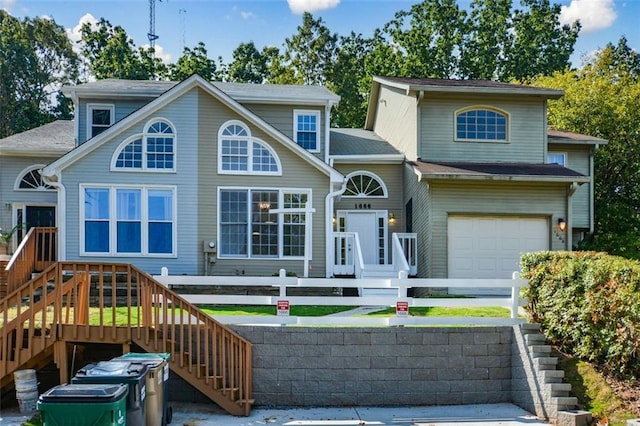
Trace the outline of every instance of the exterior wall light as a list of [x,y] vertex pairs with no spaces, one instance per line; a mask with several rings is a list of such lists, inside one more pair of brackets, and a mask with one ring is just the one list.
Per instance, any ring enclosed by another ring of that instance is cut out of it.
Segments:
[[564,218],[558,218],[557,223],[557,230],[560,232],[565,232],[567,227],[567,224]]
[[388,220],[388,221],[390,225],[394,225],[396,221],[395,214],[393,213],[389,213]]

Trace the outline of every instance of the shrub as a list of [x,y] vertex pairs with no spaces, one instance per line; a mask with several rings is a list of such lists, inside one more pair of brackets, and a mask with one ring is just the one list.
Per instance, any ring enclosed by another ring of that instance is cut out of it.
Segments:
[[533,321],[539,323],[549,339],[565,351],[588,361],[596,363],[617,377],[627,379],[640,378],[640,262],[596,252],[538,252],[523,255],[521,260],[523,271],[521,276],[529,281],[529,286],[524,291],[524,295],[528,300],[527,309]]

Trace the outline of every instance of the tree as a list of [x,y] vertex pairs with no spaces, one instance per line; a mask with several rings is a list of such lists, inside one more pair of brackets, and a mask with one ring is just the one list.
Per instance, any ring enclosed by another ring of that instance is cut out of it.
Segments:
[[246,43],[242,43],[233,51],[233,60],[229,65],[228,79],[233,82],[262,83],[268,78],[269,68],[269,57],[266,50],[260,52],[256,47],[253,41]]
[[155,58],[151,49],[136,48],[135,44],[122,27],[113,25],[102,17],[98,23],[95,31],[88,22],[81,27],[81,53],[89,61],[89,70],[97,79],[114,78],[140,80],[154,79],[166,71],[160,59]]
[[284,62],[292,68],[295,82],[299,84],[324,84],[330,72],[335,56],[337,34],[332,34],[324,24],[322,17],[315,20],[310,13],[304,12],[302,26],[298,26],[296,35],[285,40]]
[[549,0],[522,0],[522,4],[525,8],[514,12],[512,28],[513,32],[512,41],[506,52],[507,60],[506,65],[499,76],[500,80],[506,81],[513,79],[524,81],[539,75],[550,75],[557,71],[563,71],[568,65],[581,25],[575,21],[571,26],[567,25],[559,26],[560,4],[550,5]]
[[56,119],[63,114],[56,103],[61,85],[76,81],[78,70],[78,59],[62,27],[58,25],[52,20],[41,18],[19,20],[0,9],[0,138],[29,129]]
[[400,11],[395,14],[395,18],[384,26],[384,31],[390,38],[390,44],[399,49],[402,54],[402,72],[403,76],[422,77],[451,78],[457,75],[459,57],[456,54],[464,36],[466,11],[460,10],[455,0],[426,0],[420,3],[413,5],[409,11]]
[[174,81],[181,81],[187,78],[191,75],[195,73],[210,81],[216,79],[218,71],[214,60],[210,59],[207,55],[207,50],[203,42],[199,42],[197,46],[192,49],[184,47],[182,56],[173,64],[169,65],[168,70],[168,79]]
[[626,46],[626,40],[621,39],[617,46],[609,44],[579,70],[557,73],[550,77],[541,77],[534,80],[535,85],[562,89],[566,92],[563,98],[549,103],[549,124],[556,128],[593,135],[609,141],[598,150],[595,159],[595,232],[580,244],[579,248],[605,251],[630,258],[640,259],[640,122],[636,114],[640,109],[640,80],[633,66],[638,55]]

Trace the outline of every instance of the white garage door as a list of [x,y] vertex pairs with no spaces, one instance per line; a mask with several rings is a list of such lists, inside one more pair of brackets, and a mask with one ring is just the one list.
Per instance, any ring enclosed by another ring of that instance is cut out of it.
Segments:
[[[448,220],[448,277],[453,278],[511,278],[513,272],[519,270],[519,260],[522,253],[549,249],[549,227],[547,218],[497,217],[483,217],[451,216]],[[465,290],[457,293],[472,294],[502,294],[506,292]],[[451,289],[450,293],[456,293],[455,289]]]

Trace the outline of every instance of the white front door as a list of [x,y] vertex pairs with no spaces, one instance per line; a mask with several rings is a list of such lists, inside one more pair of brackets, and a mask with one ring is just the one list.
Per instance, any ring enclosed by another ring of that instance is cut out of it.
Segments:
[[386,219],[387,215],[386,211],[358,211],[342,211],[338,212],[340,223],[344,228],[340,231],[357,233],[359,238],[364,264],[382,264],[386,263],[386,252],[387,230]]

